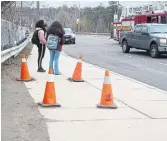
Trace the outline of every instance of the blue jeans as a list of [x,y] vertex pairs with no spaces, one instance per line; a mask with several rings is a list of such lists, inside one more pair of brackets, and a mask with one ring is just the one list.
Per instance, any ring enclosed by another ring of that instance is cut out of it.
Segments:
[[59,69],[59,61],[60,51],[56,50],[50,50],[50,59],[49,68],[52,68],[54,70],[54,74],[60,74]]

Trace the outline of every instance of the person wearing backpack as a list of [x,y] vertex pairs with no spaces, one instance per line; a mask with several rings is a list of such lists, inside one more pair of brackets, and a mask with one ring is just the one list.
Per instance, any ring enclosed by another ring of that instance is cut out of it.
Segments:
[[35,44],[38,48],[38,70],[36,71],[40,72],[44,72],[47,71],[43,69],[42,65],[42,61],[45,54],[45,49],[46,41],[45,37],[46,31],[46,26],[47,26],[44,22],[44,20],[40,20],[36,23],[35,27],[36,29],[33,35],[32,40],[31,40],[33,44]]
[[59,23],[61,22],[56,21],[51,24],[52,25],[48,28],[47,35],[47,43],[46,45],[50,52],[50,57],[49,68],[52,68],[54,72],[55,75],[61,75],[60,71],[59,70],[59,61],[60,53],[62,50],[62,46],[64,43],[64,35],[65,33],[63,28],[61,24]]

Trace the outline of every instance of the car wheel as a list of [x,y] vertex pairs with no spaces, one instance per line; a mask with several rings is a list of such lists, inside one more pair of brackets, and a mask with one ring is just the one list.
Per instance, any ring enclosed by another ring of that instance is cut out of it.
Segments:
[[152,44],[150,50],[150,55],[152,58],[156,58],[159,57],[159,53],[157,44]]
[[124,41],[123,42],[122,47],[122,51],[125,53],[129,53],[130,50],[130,46],[129,48],[128,44],[126,40]]
[[75,40],[74,39],[73,44],[75,44]]

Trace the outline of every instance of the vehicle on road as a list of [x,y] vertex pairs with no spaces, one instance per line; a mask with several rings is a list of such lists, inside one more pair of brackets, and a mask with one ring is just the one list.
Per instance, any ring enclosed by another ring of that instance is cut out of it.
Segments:
[[64,28],[65,33],[64,36],[64,43],[71,43],[75,44],[75,39],[76,41],[75,36],[75,35],[73,31],[69,28]]
[[132,32],[127,32],[122,34],[121,37],[120,43],[121,43],[122,50],[124,53],[128,53],[130,50],[130,48],[133,48],[145,50],[150,53],[150,56],[154,58],[158,57],[161,54],[167,54],[167,24],[138,24],[137,26],[136,24],[134,31]]
[[115,19],[113,23],[111,23],[113,36],[113,39],[120,42],[120,38],[121,32],[129,31],[133,31],[135,26],[138,24],[151,23],[167,24],[167,2],[150,2],[150,4],[147,4],[140,7],[138,5],[134,6],[130,7],[132,6],[123,7],[122,12],[119,20],[116,13],[114,16],[114,20]]

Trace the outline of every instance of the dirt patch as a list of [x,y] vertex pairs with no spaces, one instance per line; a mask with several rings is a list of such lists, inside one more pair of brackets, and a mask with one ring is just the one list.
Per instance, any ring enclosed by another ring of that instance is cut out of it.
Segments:
[[[2,133],[2,138],[1,136],[2,141],[49,141],[49,138],[45,121],[43,117],[39,112],[37,108],[37,106],[34,102],[27,89],[23,82],[19,82],[15,80],[15,78],[20,76],[20,68],[21,60],[19,54],[15,59],[11,59],[2,64],[1,65],[1,81],[2,79],[1,88],[1,103],[2,108],[1,112],[2,118],[2,127],[1,125]],[[31,52],[32,48],[32,44],[31,43],[21,52],[24,53],[27,57]]]

